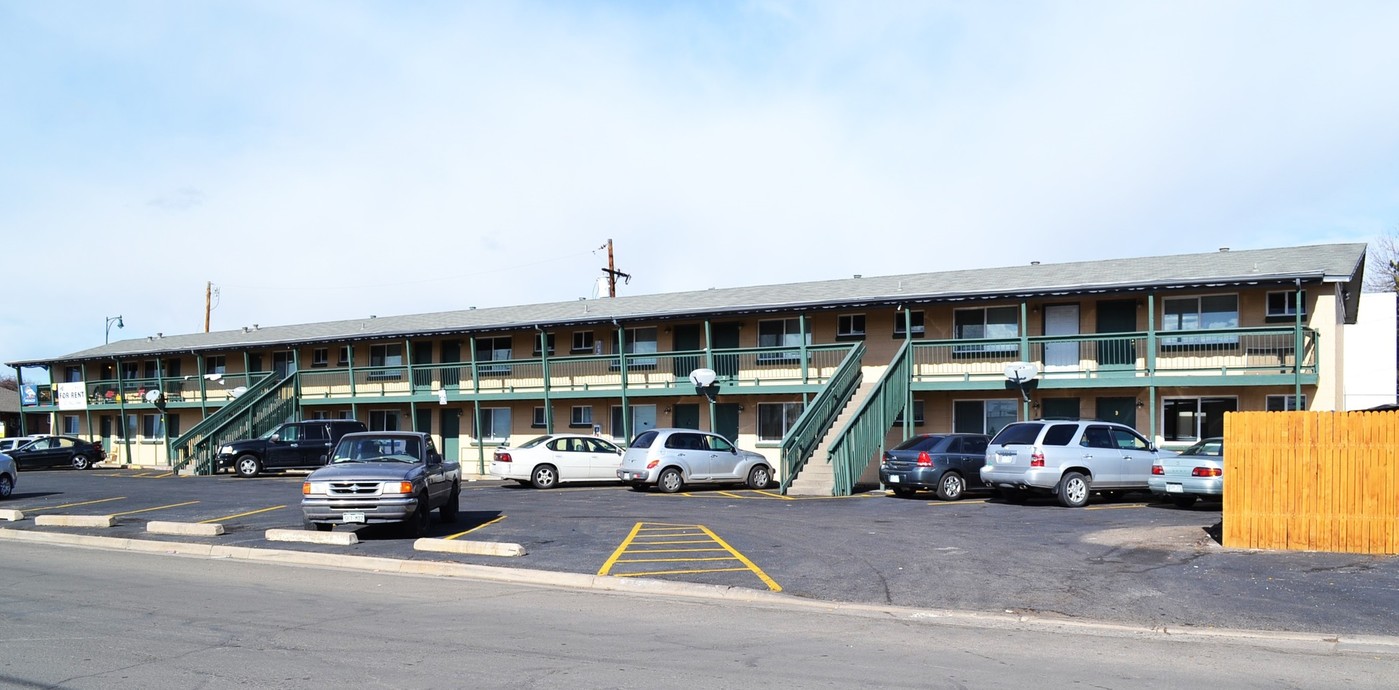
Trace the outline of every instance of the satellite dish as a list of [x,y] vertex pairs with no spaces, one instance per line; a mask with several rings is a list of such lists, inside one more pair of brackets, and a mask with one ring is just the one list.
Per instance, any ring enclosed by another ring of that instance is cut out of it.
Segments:
[[230,396],[236,398],[240,396],[246,392],[247,388],[243,386],[239,386],[229,391]]
[[706,388],[713,385],[717,378],[717,374],[714,370],[706,368],[700,368],[692,371],[689,376],[691,382],[698,388]]
[[163,396],[162,390],[157,389],[151,389],[143,395],[145,402],[152,404],[158,403]]
[[1019,384],[1035,379],[1039,373],[1038,367],[1035,364],[1027,362],[1015,362],[1005,365],[1004,370],[1005,378],[1012,383]]

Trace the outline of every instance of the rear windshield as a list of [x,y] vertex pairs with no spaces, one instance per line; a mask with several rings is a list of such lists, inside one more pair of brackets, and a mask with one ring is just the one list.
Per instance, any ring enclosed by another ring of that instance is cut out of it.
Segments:
[[1044,424],[1037,422],[1012,423],[1000,430],[992,440],[992,445],[1023,444],[1033,444],[1037,439]]
[[534,447],[552,438],[551,436],[545,435],[533,438],[523,443],[518,448],[522,449]]
[[658,434],[655,430],[648,430],[636,436],[629,445],[629,447],[640,448],[648,448],[651,446]]
[[929,451],[946,437],[939,435],[924,435],[911,438],[896,446],[893,450]]

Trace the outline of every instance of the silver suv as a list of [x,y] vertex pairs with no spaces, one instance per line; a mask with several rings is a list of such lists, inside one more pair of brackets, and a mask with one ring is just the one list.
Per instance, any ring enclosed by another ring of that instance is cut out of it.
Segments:
[[662,492],[673,493],[680,491],[687,483],[745,483],[751,488],[764,489],[772,482],[773,472],[765,457],[757,453],[740,449],[721,435],[689,429],[658,428],[642,432],[631,441],[616,472],[617,477],[638,490],[654,483]]
[[1053,493],[1066,508],[1086,505],[1091,493],[1100,492],[1112,497],[1131,490],[1147,491],[1152,466],[1159,456],[1159,450],[1131,427],[1113,422],[1037,420],[1009,424],[998,432],[987,449],[985,464],[981,469],[981,480],[988,486],[998,488],[1005,500],[1022,503],[1031,492]]

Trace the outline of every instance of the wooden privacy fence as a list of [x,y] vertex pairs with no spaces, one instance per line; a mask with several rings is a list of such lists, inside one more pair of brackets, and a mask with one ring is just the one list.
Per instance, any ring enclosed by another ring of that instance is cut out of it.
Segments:
[[1235,412],[1224,415],[1225,445],[1223,523],[1223,545],[1232,548],[1306,550],[1376,554],[1399,554],[1399,440],[1399,411],[1371,412]]

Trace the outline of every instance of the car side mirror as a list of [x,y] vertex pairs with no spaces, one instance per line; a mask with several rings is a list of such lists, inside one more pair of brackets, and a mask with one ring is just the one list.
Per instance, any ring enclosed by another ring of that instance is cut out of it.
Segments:
[[275,433],[270,437],[270,441],[275,443],[281,441],[281,437],[280,433]]

